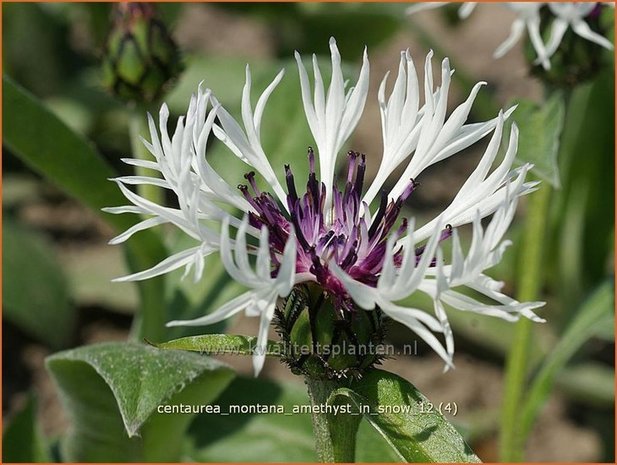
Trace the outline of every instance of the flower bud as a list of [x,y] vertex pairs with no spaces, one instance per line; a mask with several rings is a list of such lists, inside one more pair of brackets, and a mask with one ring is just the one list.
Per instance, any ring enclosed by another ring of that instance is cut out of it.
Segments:
[[315,379],[337,379],[343,377],[351,377],[360,378],[365,370],[380,362],[384,357],[383,343],[384,327],[384,318],[380,309],[368,311],[356,308],[352,311],[337,309],[331,296],[316,286],[309,284],[296,286],[290,295],[276,311],[276,327],[284,343],[285,351],[283,361],[287,363],[293,373]]
[[112,12],[112,25],[106,41],[102,66],[103,74],[103,84],[115,95],[126,101],[149,102],[158,98],[168,83],[182,71],[179,51],[164,24],[156,18],[154,6],[147,3],[121,3],[114,5]]

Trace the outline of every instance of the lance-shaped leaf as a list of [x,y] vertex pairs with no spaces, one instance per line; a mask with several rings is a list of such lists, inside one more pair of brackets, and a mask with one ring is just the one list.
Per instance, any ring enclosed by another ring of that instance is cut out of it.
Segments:
[[533,381],[522,411],[522,431],[525,436],[530,433],[537,415],[551,392],[556,377],[575,353],[579,350],[581,346],[593,336],[607,327],[614,328],[614,285],[608,281],[597,288],[595,292],[587,299],[578,312],[576,317],[570,324],[553,350],[547,357]]
[[[49,245],[42,237],[10,220],[5,220],[2,229],[4,239],[2,244],[3,260],[2,264],[4,293],[2,297],[3,317],[31,335],[57,349],[67,346],[73,331],[76,316],[75,309],[71,302],[66,278]],[[54,330],[50,331],[51,326]]]
[[406,462],[479,462],[478,458],[471,450],[454,426],[445,419],[437,407],[427,408],[430,403],[428,399],[407,381],[393,374],[379,370],[368,371],[362,379],[352,384],[350,388],[340,388],[331,395],[331,399],[340,396],[347,397],[364,416],[367,421],[380,433],[400,460]]
[[564,123],[565,107],[561,94],[555,93],[541,106],[526,100],[517,102],[518,106],[512,117],[520,129],[519,145],[516,160],[520,163],[533,163],[535,174],[558,189],[561,185],[557,156],[559,151],[559,142]]
[[[112,215],[103,213],[100,208],[125,204],[126,200],[115,184],[107,180],[117,174],[99,154],[93,144],[72,130],[50,111],[34,96],[16,84],[8,76],[3,76],[3,114],[9,116],[3,119],[3,142],[14,155],[68,194],[94,210],[119,231],[124,231],[140,220],[137,215]],[[165,310],[163,277],[139,283],[144,320],[142,335],[149,337],[161,337],[164,328]],[[152,231],[144,231],[127,243],[129,263],[134,271],[147,269],[168,256],[159,237]]]
[[[195,354],[177,351],[163,351],[143,345],[120,343],[105,343],[57,353],[47,359],[47,366],[59,388],[61,398],[72,419],[72,426],[63,444],[63,459],[70,461],[177,461],[181,459],[182,439],[191,420],[198,411],[186,411],[187,406],[203,406],[215,400],[233,377],[233,372],[223,363]],[[165,414],[165,405],[174,412]]]
[[[257,337],[236,335],[218,334],[207,334],[203,335],[183,337],[178,339],[153,345],[161,349],[173,349],[197,352],[210,355],[224,354],[243,355],[252,355],[256,346],[257,341]],[[279,356],[283,355],[284,346],[274,341],[268,341],[266,352],[266,356]]]

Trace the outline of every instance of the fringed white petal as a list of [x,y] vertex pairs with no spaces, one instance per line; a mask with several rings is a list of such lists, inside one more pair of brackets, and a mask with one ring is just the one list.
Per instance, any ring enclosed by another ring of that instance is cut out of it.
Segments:
[[[489,144],[480,162],[456,195],[452,202],[441,215],[445,218],[445,222],[454,226],[458,226],[473,221],[477,211],[484,217],[494,212],[505,198],[506,191],[509,190],[511,196],[519,196],[530,192],[536,184],[524,183],[525,175],[532,165],[527,165],[510,171],[517,150],[518,130],[515,124],[512,125],[509,144],[504,158],[500,164],[492,173],[488,173],[498,153],[503,127],[503,115],[500,114],[499,121]],[[418,230],[418,240],[428,237],[434,226],[436,220],[432,220]]]
[[[424,341],[443,359],[449,368],[454,368],[452,357],[433,333],[417,318],[422,314],[424,319],[431,318],[427,313],[420,310],[392,305],[388,303],[384,303],[380,308],[391,318],[401,323],[406,326],[419,336]],[[441,328],[438,322],[435,320],[435,327],[431,328],[433,331],[437,331],[437,327]]]
[[247,245],[246,235],[249,228],[248,221],[248,216],[245,216],[237,230],[235,241],[230,238],[230,218],[225,218],[222,222],[220,241],[220,253],[223,264],[229,275],[236,281],[251,289],[247,292],[229,302],[213,313],[193,320],[183,321],[171,321],[167,326],[178,326],[182,325],[195,326],[211,324],[222,320],[244,310],[247,316],[260,317],[260,325],[253,360],[255,375],[259,374],[264,362],[268,331],[278,299],[287,297],[296,281],[295,265],[296,261],[296,240],[293,230],[286,244],[282,255],[279,259],[280,265],[275,277],[271,277],[272,267],[270,254],[271,252],[267,229],[263,227],[259,240],[255,270],[252,269],[249,254],[255,254],[255,247]]
[[406,14],[411,15],[419,12],[437,8],[448,5],[448,2],[418,2],[406,8]]
[[409,52],[402,52],[398,75],[389,98],[386,103],[385,90],[388,75],[382,81],[378,94],[380,108],[383,143],[383,153],[381,163],[376,176],[363,198],[364,203],[370,204],[391,174],[404,160],[411,157],[402,175],[389,193],[390,200],[396,200],[407,186],[411,178],[415,178],[426,168],[473,144],[493,130],[497,123],[497,118],[483,123],[465,124],[476,97],[484,82],[477,83],[464,103],[458,106],[446,121],[448,93],[452,72],[448,59],[442,60],[441,87],[434,90],[431,61],[433,55],[431,51],[427,56],[425,62],[424,94],[425,104],[419,110],[418,78]]
[[356,84],[347,96],[345,90],[345,83],[342,76],[341,59],[335,40],[331,37],[330,42],[332,73],[330,85],[326,94],[321,74],[315,57],[313,57],[314,87],[314,94],[311,98],[311,87],[306,69],[299,54],[295,53],[299,72],[303,104],[308,123],[317,147],[320,166],[320,178],[326,187],[326,211],[332,202],[332,189],[337,155],[355,128],[363,111],[368,91],[369,63],[366,49],[364,53],[362,67]]
[[569,26],[568,22],[560,18],[556,18],[553,22],[551,29],[551,33],[548,41],[546,46],[547,50],[547,55],[550,57],[555,53],[559,46]]
[[607,39],[601,35],[591,30],[590,26],[586,22],[581,19],[572,23],[572,29],[576,34],[609,50],[613,50],[614,48],[613,44]]
[[145,230],[168,222],[165,218],[159,217],[152,217],[144,220],[136,224],[120,234],[111,239],[108,243],[111,245],[117,245],[124,242],[137,232]]
[[257,108],[257,113],[253,113],[250,98],[252,81],[249,66],[246,70],[246,79],[242,97],[242,118],[244,130],[228,111],[223,108],[216,99],[212,97],[213,105],[219,107],[217,115],[222,127],[214,126],[214,133],[231,151],[261,174],[270,185],[282,204],[286,207],[286,195],[268,160],[262,147],[259,131],[263,112],[266,102],[273,91],[283,77],[283,70],[278,74],[260,97]]
[[458,11],[458,14],[461,19],[465,19],[469,17],[477,5],[477,2],[464,2],[461,6]]
[[213,324],[226,319],[245,309],[254,299],[254,292],[249,291],[231,300],[213,312],[198,318],[190,320],[177,320],[169,321],[166,325],[167,327],[182,326],[203,326]]
[[206,248],[202,245],[200,245],[175,254],[167,258],[156,265],[146,270],[123,277],[113,279],[114,282],[138,281],[147,279],[171,272],[184,266],[191,264],[194,260],[197,253],[200,257],[204,257],[215,251],[215,248]]
[[551,11],[556,17],[553,23],[551,33],[547,47],[549,56],[555,53],[568,27],[572,27],[572,29],[576,34],[585,39],[595,43],[609,50],[613,50],[614,46],[608,39],[593,31],[585,21],[585,18],[596,8],[597,2],[587,2],[575,3],[549,3],[548,5]]

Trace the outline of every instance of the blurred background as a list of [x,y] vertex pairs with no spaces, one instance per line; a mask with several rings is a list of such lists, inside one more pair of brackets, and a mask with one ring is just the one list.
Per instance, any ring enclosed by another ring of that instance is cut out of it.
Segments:
[[[174,118],[186,111],[190,96],[202,79],[231,113],[238,115],[245,63],[251,63],[255,89],[263,89],[281,67],[288,72],[265,113],[263,130],[266,149],[276,153],[273,164],[280,174],[284,163],[305,164],[305,149],[311,142],[304,120],[292,51],[328,56],[328,37],[335,36],[350,75],[355,77],[364,45],[368,46],[371,68],[371,90],[364,115],[349,148],[366,153],[370,173],[375,174],[382,145],[376,91],[385,71],[397,69],[401,50],[409,49],[421,74],[427,50],[435,50],[435,73],[443,56],[448,56],[455,71],[450,105],[460,104],[475,81],[487,81],[470,115],[471,122],[489,118],[518,99],[540,103],[545,93],[539,79],[529,74],[524,43],[496,62],[491,55],[508,33],[514,15],[495,4],[480,6],[466,22],[457,21],[454,6],[407,17],[401,4],[173,4],[156,4],[157,13],[179,47],[181,65],[160,92],[165,96],[137,107],[143,118],[147,109],[157,112],[156,101],[167,101]],[[21,156],[9,141],[2,147],[3,253],[3,413],[5,426],[29,411],[43,435],[53,443],[67,430],[68,420],[44,364],[45,357],[57,351],[97,342],[128,339],[140,297],[134,284],[113,284],[110,279],[128,273],[124,249],[106,244],[115,234],[105,215],[86,206]],[[572,99],[588,98],[588,130],[570,144],[569,156],[560,157],[561,188],[554,193],[547,236],[546,283],[541,297],[549,303],[541,313],[549,322],[534,327],[531,365],[535,368],[554,347],[581,307],[593,299],[612,307],[614,212],[614,84],[612,67],[590,84],[583,84]],[[6,77],[29,93],[63,124],[79,135],[119,173],[131,173],[120,160],[132,153],[129,127],[134,109],[106,90],[102,63],[111,20],[111,4],[13,3],[3,5],[3,69]],[[459,414],[451,418],[483,461],[497,461],[497,434],[503,389],[504,359],[513,337],[513,325],[473,315],[450,312],[457,346],[456,369],[442,375],[442,360],[420,343],[416,355],[387,360],[383,366],[413,383],[434,402],[457,402]],[[556,377],[554,387],[529,439],[526,458],[530,461],[614,461],[614,331],[611,317],[606,325],[581,340],[572,358]],[[218,431],[197,445],[196,460],[230,461],[229,452],[237,444],[259,444],[259,448],[234,448],[234,460],[313,460],[309,416],[288,419],[255,416],[206,425]],[[408,207],[408,214],[429,219],[452,198],[482,155],[484,142],[426,171]],[[275,360],[269,360],[258,381],[241,378],[234,383],[246,402],[304,402],[303,381]],[[177,306],[189,306],[196,312],[226,300],[234,285],[212,297],[218,274],[195,286],[176,272],[165,290]],[[508,295],[516,290],[518,239],[525,216],[524,199],[510,234],[515,243],[491,275],[507,282]],[[96,176],[85,166],[65,166],[62,159],[71,145],[46,134],[33,134],[32,145],[56,159],[57,166],[75,176]],[[210,159],[232,185],[243,173],[241,165],[229,165],[224,151],[214,149]],[[240,316],[225,331],[235,334],[255,334],[255,322]],[[388,338],[397,347],[415,340],[407,329],[393,325]],[[21,113],[23,108],[4,102],[4,121],[19,117],[23,125],[37,124]],[[251,359],[225,356],[224,360],[250,378]],[[294,428],[293,451],[280,442],[280,433]],[[165,245],[172,249],[183,239],[166,230]],[[188,334],[168,332],[167,338]],[[229,401],[227,392],[218,403]],[[364,459],[387,460],[367,455]]]

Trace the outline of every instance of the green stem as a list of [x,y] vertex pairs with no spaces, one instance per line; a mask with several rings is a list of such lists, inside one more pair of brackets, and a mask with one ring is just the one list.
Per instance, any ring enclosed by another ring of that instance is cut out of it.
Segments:
[[353,415],[346,413],[333,414],[325,411],[326,407],[338,405],[336,399],[331,399],[332,393],[344,385],[334,381],[325,381],[305,378],[312,407],[312,419],[318,460],[324,463],[333,462],[339,463],[344,462],[349,463],[355,461],[356,434],[362,417],[358,415]]
[[[166,306],[164,297],[165,283],[165,277],[157,277],[138,284],[141,305],[140,312],[135,318],[131,332],[131,337],[135,340],[140,341],[144,338],[158,342],[165,340]],[[146,107],[134,104],[129,106],[129,132],[133,157],[142,160],[153,160],[152,156],[142,142],[141,137],[147,136],[146,113]],[[160,187],[140,183],[137,187],[137,194],[160,205],[164,204],[164,193]],[[159,173],[153,170],[135,166],[135,175],[154,177],[158,177]],[[140,259],[134,256],[129,248],[127,252],[127,260],[135,264],[135,269],[143,269]]]
[[[166,332],[167,313],[165,294],[165,276],[160,276],[136,283],[139,294],[140,307],[139,312],[135,317],[133,321],[130,333],[130,339],[141,343],[145,339],[156,342],[160,342],[165,340]],[[143,262],[135,257],[132,250],[128,248],[126,253],[127,261],[131,264],[130,268],[140,270],[144,268]]]
[[[525,437],[521,430],[521,421],[520,412],[522,407],[523,393],[527,382],[530,342],[533,323],[527,319],[522,319],[516,323],[514,338],[507,358],[503,401],[500,446],[500,460],[504,462],[513,462],[522,461],[524,455]],[[537,192],[529,196],[527,221],[522,242],[519,267],[519,289],[516,297],[521,301],[536,301],[544,281],[543,270],[543,246],[547,222],[547,218],[551,189],[547,183],[543,183]]]

